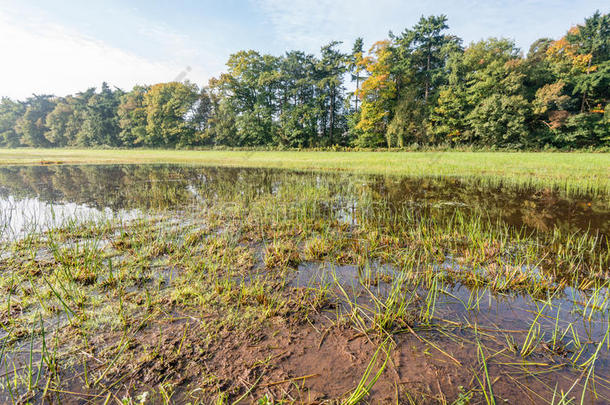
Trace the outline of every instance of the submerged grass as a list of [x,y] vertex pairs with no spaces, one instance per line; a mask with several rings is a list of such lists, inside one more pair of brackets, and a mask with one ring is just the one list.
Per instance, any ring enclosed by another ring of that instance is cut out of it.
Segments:
[[[415,399],[420,403],[498,403],[528,397],[535,403],[569,403],[594,398],[603,401],[610,397],[610,383],[605,376],[609,342],[608,298],[610,254],[600,237],[581,230],[538,232],[511,227],[472,209],[455,208],[452,215],[434,216],[433,208],[370,201],[370,195],[353,190],[352,208],[347,216],[331,184],[320,178],[312,182],[278,182],[267,190],[230,181],[197,189],[197,204],[150,211],[128,222],[114,218],[82,223],[70,221],[58,227],[0,243],[1,395],[5,402],[66,402],[139,403],[144,398],[153,402],[230,403],[342,402],[348,404]],[[500,318],[510,314],[493,307],[508,308],[517,313],[510,322]],[[306,272],[314,264],[324,274]]]

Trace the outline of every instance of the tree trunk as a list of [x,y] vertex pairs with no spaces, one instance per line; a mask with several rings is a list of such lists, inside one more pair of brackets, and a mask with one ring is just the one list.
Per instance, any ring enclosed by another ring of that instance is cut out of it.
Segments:
[[430,49],[428,49],[427,62],[426,72],[425,85],[425,103],[427,104],[429,92],[429,81],[430,61]]
[[[585,106],[586,102],[586,98],[587,94],[586,89],[583,93],[583,95],[581,105],[581,113],[584,113]],[[592,56],[589,60],[587,70],[586,75],[589,76],[592,62]]]
[[358,110],[358,105],[359,97],[358,93],[359,87],[359,80],[360,78],[358,72],[356,75],[356,87],[357,85],[355,96],[355,112],[359,111]]
[[332,145],[333,140],[334,126],[334,118],[335,98],[335,91],[334,87],[331,87],[331,91],[330,110],[330,119],[329,124],[330,130],[329,135],[329,139]]

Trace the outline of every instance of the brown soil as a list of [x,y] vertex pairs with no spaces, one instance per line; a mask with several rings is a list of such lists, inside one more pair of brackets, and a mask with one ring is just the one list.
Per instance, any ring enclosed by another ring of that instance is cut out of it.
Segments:
[[[148,398],[153,404],[162,402],[158,388],[160,384],[171,384],[173,391],[171,399],[175,403],[195,402],[212,403],[221,391],[230,393],[225,399],[230,403],[241,398],[241,403],[256,403],[260,398],[283,399],[293,403],[338,403],[349,395],[358,384],[381,341],[319,317],[316,321],[290,325],[279,317],[265,330],[248,334],[242,331],[222,330],[211,340],[207,339],[210,323],[187,317],[152,324],[138,333],[114,368],[104,377],[104,385],[111,386],[112,398],[135,397],[144,391],[157,392]],[[411,403],[424,404],[451,403],[459,397],[461,387],[479,388],[475,375],[484,378],[477,364],[477,353],[474,344],[461,345],[437,335],[405,332],[394,336],[395,343],[386,368],[366,399],[370,403]],[[545,403],[535,394],[549,389],[530,377],[509,378],[500,366],[489,364],[489,372],[496,401],[520,402],[524,404]],[[84,392],[82,396],[64,393],[60,398],[63,403],[104,402],[108,394],[95,398],[75,380],[70,391]],[[119,335],[104,335],[93,345],[107,346],[109,341],[120,341]],[[471,404],[485,403],[481,388],[472,392]],[[381,353],[373,370],[373,376],[385,360],[385,354]],[[485,342],[487,348],[493,343]]]

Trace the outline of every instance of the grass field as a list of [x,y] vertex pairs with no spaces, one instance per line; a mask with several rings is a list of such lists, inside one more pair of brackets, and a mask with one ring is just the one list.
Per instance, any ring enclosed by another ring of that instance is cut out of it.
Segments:
[[422,175],[483,176],[495,180],[504,180],[512,183],[563,188],[567,190],[593,190],[603,194],[610,194],[610,153],[573,153],[469,152],[341,152],[223,151],[129,150],[55,149],[0,149],[0,165],[64,164],[84,163],[97,164],[120,163],[170,163],[193,164],[210,166],[263,167],[310,170],[345,170],[375,174],[404,175]]

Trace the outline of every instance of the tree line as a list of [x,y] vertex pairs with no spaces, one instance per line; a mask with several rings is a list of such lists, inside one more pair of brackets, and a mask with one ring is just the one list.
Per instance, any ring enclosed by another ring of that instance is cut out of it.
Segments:
[[294,50],[280,56],[261,54],[253,50],[237,52],[229,57],[226,72],[201,87],[188,81],[136,86],[129,92],[103,84],[99,90],[94,88],[69,96],[35,95],[20,102],[3,97],[0,102],[0,147],[220,147],[323,148],[337,146],[368,148],[423,146],[465,146],[525,149],[552,148],[610,148],[610,14],[596,13],[558,39],[540,38],[525,55],[508,39],[490,38],[464,46],[461,39],[449,34],[446,15],[422,17],[414,27],[375,43],[365,53],[363,39],[356,39],[351,52],[342,52],[338,41],[322,46],[318,56]]

